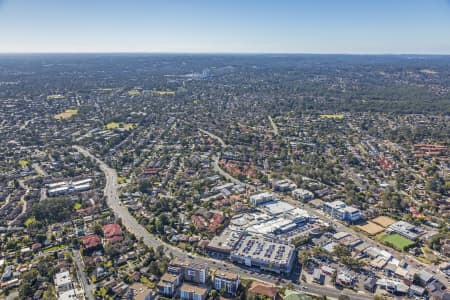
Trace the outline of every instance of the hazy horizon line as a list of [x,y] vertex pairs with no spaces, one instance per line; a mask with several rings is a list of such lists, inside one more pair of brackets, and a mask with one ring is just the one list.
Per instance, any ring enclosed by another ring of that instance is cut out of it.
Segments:
[[398,52],[400,53],[392,52],[276,52],[254,51],[248,52],[246,51],[242,52],[226,51],[222,52],[210,51],[81,51],[77,52],[65,51],[52,51],[8,52],[4,52],[0,51],[0,55],[41,55],[76,54],[135,54],[180,55],[203,55],[207,54],[212,55],[345,55],[352,56],[350,55],[359,56],[409,56],[450,56],[450,53],[416,52],[418,53]]

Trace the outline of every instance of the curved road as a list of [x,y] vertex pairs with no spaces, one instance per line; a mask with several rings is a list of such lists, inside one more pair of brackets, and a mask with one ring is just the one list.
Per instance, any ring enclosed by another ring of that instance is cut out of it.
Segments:
[[22,210],[20,214],[16,216],[13,220],[9,221],[8,224],[10,226],[14,225],[16,221],[17,220],[25,214],[27,210],[27,202],[25,198],[29,194],[30,190],[30,187],[25,184],[24,180],[18,180],[20,187],[26,190],[24,194],[21,196],[20,200],[23,204],[22,206]]
[[212,133],[203,129],[199,128],[198,130],[203,133],[218,141],[222,147],[226,147],[227,146],[225,142],[224,143],[223,139]]
[[[151,234],[141,225],[137,221],[129,212],[127,209],[120,205],[119,199],[117,193],[118,188],[117,181],[117,174],[115,170],[111,168],[98,158],[93,155],[85,148],[78,146],[72,146],[78,151],[85,156],[93,159],[104,173],[106,178],[106,183],[104,191],[106,198],[107,204],[122,221],[123,225],[138,238],[142,238],[145,245],[152,247],[164,246],[167,250],[167,254],[187,259],[191,258],[195,255],[195,260],[206,264],[213,268],[220,268],[228,270],[232,272],[244,274],[248,277],[261,281],[278,284],[278,278],[264,274],[254,273],[249,270],[245,269],[233,264],[218,260],[186,253],[179,249],[162,241]],[[369,300],[374,298],[370,295],[351,292],[350,290],[341,291],[332,287],[322,286],[314,284],[304,283],[292,285],[297,290],[304,290],[305,292],[317,295],[325,295],[329,297],[336,298],[343,294],[350,296],[351,299],[360,300]]]
[[230,181],[235,184],[243,186],[251,190],[258,190],[258,188],[257,187],[247,183],[242,182],[232,176],[220,167],[219,163],[219,159],[216,155],[212,157],[213,161],[213,169],[221,175],[226,179]]

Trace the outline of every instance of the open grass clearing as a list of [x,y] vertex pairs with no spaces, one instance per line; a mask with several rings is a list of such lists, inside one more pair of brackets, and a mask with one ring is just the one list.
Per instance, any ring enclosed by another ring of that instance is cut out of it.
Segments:
[[78,114],[78,110],[74,109],[67,109],[67,110],[54,116],[55,119],[59,120],[63,120],[68,119]]
[[402,251],[409,246],[413,245],[415,243],[414,242],[398,234],[391,234],[387,236],[382,240],[388,243],[393,245],[397,250],[402,250]]
[[344,115],[342,114],[322,114],[319,116],[323,119],[339,119],[339,120],[344,118]]
[[130,90],[128,92],[129,97],[130,96],[138,96],[142,94],[143,93],[139,90],[134,89]]
[[60,94],[52,94],[54,95],[49,95],[47,96],[47,100],[56,100],[65,99],[65,96]]
[[176,94],[176,92],[175,91],[165,90],[151,90],[152,94],[162,96],[168,95],[172,96]]
[[131,130],[135,128],[135,124],[131,123],[117,122],[109,122],[105,127],[106,129],[111,130],[122,128],[127,131]]

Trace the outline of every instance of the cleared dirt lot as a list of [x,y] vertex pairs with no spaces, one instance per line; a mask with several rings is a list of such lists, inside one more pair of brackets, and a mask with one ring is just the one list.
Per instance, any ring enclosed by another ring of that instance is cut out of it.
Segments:
[[376,235],[384,231],[385,228],[377,224],[372,222],[373,221],[369,221],[364,225],[359,225],[358,228],[363,231],[369,234],[370,235]]
[[396,221],[389,217],[385,216],[380,216],[371,220],[372,222],[377,224],[385,228],[391,225],[396,222]]

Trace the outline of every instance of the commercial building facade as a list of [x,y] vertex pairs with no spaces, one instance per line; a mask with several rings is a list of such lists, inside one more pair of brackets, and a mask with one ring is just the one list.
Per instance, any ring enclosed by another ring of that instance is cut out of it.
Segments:
[[218,291],[219,291],[223,289],[227,294],[231,295],[235,295],[239,286],[240,280],[240,278],[238,274],[227,272],[220,270],[215,270],[213,280],[214,284],[214,288]]
[[361,219],[361,215],[360,210],[351,206],[347,206],[344,202],[340,201],[334,201],[332,202],[324,203],[323,208],[325,212],[338,219],[351,223],[359,221]]
[[292,191],[292,196],[297,200],[298,200],[305,202],[314,199],[314,194],[311,192],[307,190],[301,189],[300,188]]
[[205,284],[208,278],[209,270],[208,265],[202,263],[198,263],[190,260],[186,260],[176,257],[171,261],[169,265],[168,272],[175,274],[180,274],[182,280],[184,280],[199,284]]
[[184,283],[180,288],[180,298],[184,300],[205,300],[207,296],[208,290],[207,288],[202,287],[194,285],[188,283]]
[[266,202],[276,199],[274,194],[267,192],[263,193],[262,193],[250,196],[250,202],[255,206],[257,206]]
[[165,273],[161,278],[157,285],[158,292],[163,295],[166,296],[171,297],[176,294],[175,293],[177,287],[179,286],[180,282],[180,278],[181,276],[177,274],[173,274]]

